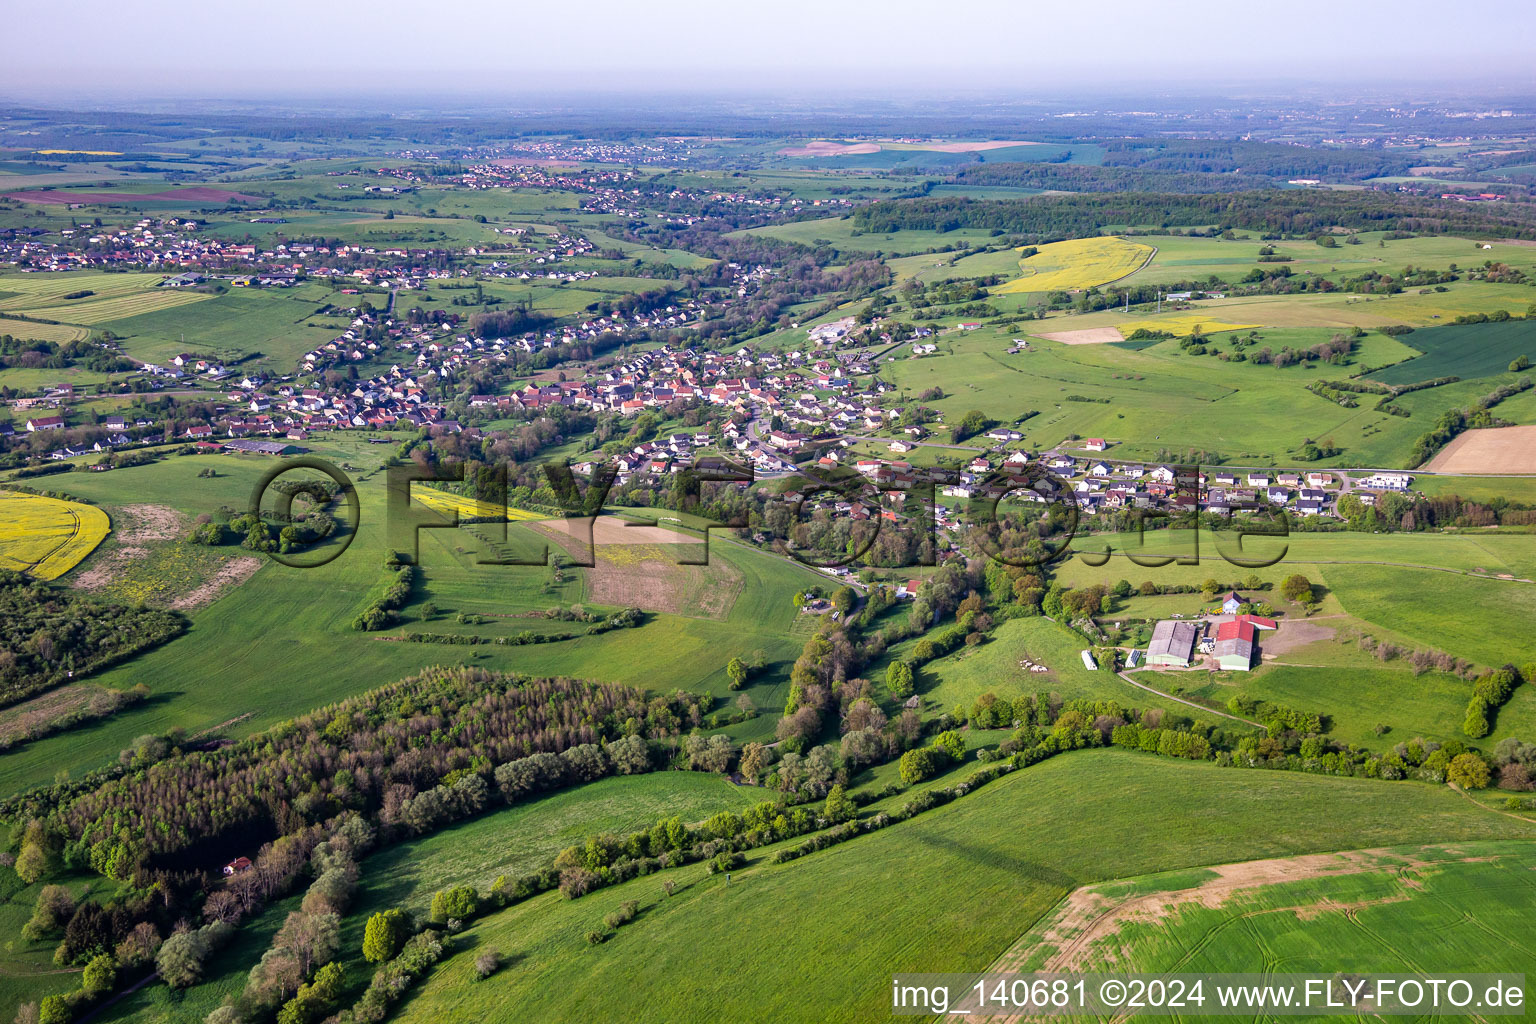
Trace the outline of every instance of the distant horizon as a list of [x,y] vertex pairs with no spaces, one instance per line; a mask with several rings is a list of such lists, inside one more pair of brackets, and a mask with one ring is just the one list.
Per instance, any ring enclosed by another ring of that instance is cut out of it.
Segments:
[[39,94],[0,81],[0,109],[201,114],[278,112],[360,117],[556,113],[686,106],[697,111],[718,108],[743,116],[778,111],[838,116],[946,111],[970,103],[987,103],[993,110],[971,112],[981,117],[1011,110],[1038,116],[1082,111],[1121,115],[1161,112],[1192,105],[1256,103],[1266,107],[1380,106],[1413,109],[1442,107],[1466,111],[1504,109],[1536,115],[1536,79],[1524,82],[1400,80],[1243,79],[1165,82],[1135,92],[1105,82],[1092,89],[1030,90],[993,86],[931,88],[916,84],[909,87],[770,85],[724,89],[684,85],[638,89],[589,85],[582,87],[510,87],[497,91],[446,83],[435,89],[359,84],[349,89],[255,88],[225,95],[203,89],[195,98],[148,86],[137,92],[123,89],[66,91],[53,86]]
[[[916,97],[924,94],[1062,97],[1200,92],[1232,98],[1231,88],[1383,89],[1497,96],[1536,94],[1536,13],[1527,4],[1485,4],[1477,18],[1445,18],[1442,4],[1405,0],[1388,11],[1320,0],[1296,0],[1283,11],[1238,9],[1210,0],[1190,0],[1176,10],[1111,0],[1087,13],[1050,5],[980,0],[939,9],[911,0],[893,0],[879,9],[791,0],[742,11],[686,0],[654,12],[604,0],[583,6],[579,19],[560,7],[514,8],[478,0],[438,13],[398,0],[379,0],[363,22],[311,2],[273,0],[262,7],[259,25],[235,21],[222,9],[149,0],[130,11],[98,0],[18,7],[7,20],[14,46],[0,72],[0,98],[11,101],[61,103],[229,102],[246,99],[334,101],[362,96],[517,98],[622,93],[732,97],[803,93],[811,99]],[[62,25],[69,25],[68,41],[46,45]]]

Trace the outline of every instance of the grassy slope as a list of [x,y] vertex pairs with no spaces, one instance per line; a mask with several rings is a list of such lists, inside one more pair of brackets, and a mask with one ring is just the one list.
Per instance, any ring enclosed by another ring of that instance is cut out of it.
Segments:
[[[350,550],[330,564],[312,571],[265,565],[248,581],[196,615],[184,637],[101,674],[96,681],[121,688],[147,681],[156,698],[110,720],[69,732],[0,757],[0,791],[10,792],[48,781],[61,767],[77,773],[111,759],[136,736],[180,725],[194,732],[239,718],[238,735],[436,664],[465,663],[532,674],[575,675],[663,690],[686,688],[731,698],[723,668],[731,656],[763,648],[771,665],[745,691],[765,711],[782,706],[788,669],[801,646],[789,597],[810,575],[790,563],[716,541],[711,554],[736,566],[746,582],[742,594],[723,621],[657,614],[635,634],[625,631],[530,647],[478,647],[393,643],[351,629],[350,623],[379,577],[386,538],[380,502],[383,474],[353,473],[363,504],[363,527]],[[509,636],[536,624],[531,619],[499,618],[488,628],[459,626],[449,613],[461,610],[489,614],[536,610],[576,598],[576,591],[544,593],[545,568],[469,566],[446,531],[427,530],[421,545],[426,582],[413,607],[431,598],[443,614],[428,624],[407,620],[410,630],[487,632]],[[271,464],[254,457],[195,456],[104,474],[75,474],[57,485],[105,504],[155,501],[194,515],[227,504],[243,508],[257,476]],[[767,735],[773,717],[764,715],[731,729],[738,738]],[[341,461],[379,456],[356,446],[318,453]],[[196,472],[207,464],[218,468],[218,479],[199,479]]]
[[[1494,841],[1458,844],[1454,847],[1408,847],[1374,854],[1375,866],[1363,872],[1265,886],[1231,895],[1217,906],[1204,906],[1197,900],[1184,901],[1174,913],[1122,920],[1114,934],[1096,943],[1088,956],[1095,968],[1126,972],[1251,972],[1258,963],[1281,963],[1283,972],[1416,972],[1432,964],[1435,971],[1529,971],[1536,967],[1536,953],[1527,942],[1507,940],[1521,933],[1536,887],[1536,847],[1528,842]],[[1155,875],[1117,881],[1113,892],[1153,892],[1186,886],[1197,880]],[[1019,948],[1032,950],[1022,969],[1034,969],[1053,948],[1037,934],[1023,938]],[[1411,946],[1397,939],[1412,935]],[[1500,936],[1492,949],[1490,936]]]
[[[362,888],[343,924],[344,948],[342,959],[353,981],[364,981],[372,971],[359,955],[366,918],[376,911],[402,905],[425,914],[434,891],[459,884],[472,884],[485,893],[499,874],[518,875],[544,867],[558,851],[597,832],[628,833],[675,814],[697,822],[722,809],[739,809],[753,802],[760,791],[735,787],[721,777],[688,772],[660,772],[643,776],[615,777],[495,811],[424,838],[383,849],[362,862]],[[281,902],[242,930],[235,946],[219,958],[219,972],[187,992],[173,1008],[165,1000],[163,986],[151,986],[125,1000],[103,1019],[198,1022],[244,980],[245,972],[258,960],[273,932],[297,902],[297,897]]]
[[[1009,777],[947,808],[785,866],[766,866],[761,855],[728,886],[692,867],[676,874],[686,887],[668,901],[650,877],[572,903],[547,895],[484,919],[464,935],[466,947],[494,946],[514,962],[490,983],[471,982],[473,952],[462,952],[434,975],[406,1005],[399,1021],[459,1019],[693,1021],[761,1019],[835,1021],[884,1019],[887,984],[893,971],[972,971],[983,967],[1071,888],[1108,878],[1250,858],[1419,841],[1536,836],[1536,827],[1479,810],[1451,792],[1423,786],[1231,771],[1109,750],[1063,757]],[[601,947],[588,948],[582,936],[627,897],[641,901],[641,916]]]

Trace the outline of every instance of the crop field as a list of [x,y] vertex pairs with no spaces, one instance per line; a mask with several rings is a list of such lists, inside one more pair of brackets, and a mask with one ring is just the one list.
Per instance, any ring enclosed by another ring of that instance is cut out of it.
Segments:
[[[1536,836],[1536,826],[1489,813],[1445,789],[1277,773],[1241,772],[1117,751],[1068,754],[1004,778],[966,798],[913,820],[784,865],[769,866],[766,851],[755,851],[729,884],[695,866],[672,873],[680,891],[666,899],[655,878],[641,878],[572,902],[550,893],[478,920],[462,936],[464,951],[439,967],[404,1006],[400,1021],[478,1018],[511,1003],[529,1021],[623,1018],[637,1022],[718,1020],[853,1021],[888,1013],[888,992],[880,986],[848,986],[847,977],[885,977],[896,971],[981,971],[1074,888],[1135,874],[1201,867],[1255,857],[1287,857],[1368,846]],[[640,901],[640,916],[601,947],[589,947],[582,936],[626,898]],[[515,967],[480,985],[471,981],[474,951],[488,946],[517,961]],[[688,977],[655,973],[657,962],[689,962]],[[786,929],[784,915],[809,905],[817,910]],[[900,878],[900,896],[869,879]],[[598,974],[603,986],[582,984]]]
[[[164,276],[155,274],[112,274],[69,273],[65,274],[16,275],[0,278],[0,310],[67,324],[95,326],[114,320],[198,303],[210,298],[206,293],[158,288]],[[79,292],[90,293],[72,300],[66,296]]]
[[1529,361],[1536,361],[1536,321],[1512,320],[1507,322],[1455,325],[1416,331],[1404,339],[1409,346],[1424,353],[1418,357],[1372,373],[1369,378],[1388,384],[1401,385],[1447,376],[1467,378],[1488,377],[1505,373],[1513,360],[1522,355]]
[[326,284],[306,284],[290,289],[234,289],[203,302],[128,315],[101,325],[121,336],[124,352],[140,360],[164,365],[179,352],[194,351],[231,361],[259,352],[265,357],[258,362],[289,373],[304,353],[336,336],[332,328],[311,326],[308,321],[334,294]]
[[[1464,281],[1445,286],[1447,291],[1422,294],[1416,290],[1394,295],[1335,293],[1279,296],[1235,296],[1222,299],[1200,300],[1199,307],[1210,319],[1277,327],[1372,328],[1400,324],[1418,327],[1444,326],[1459,315],[1503,311],[1522,316],[1532,302],[1529,286]],[[1069,323],[1081,328],[1116,325],[1146,315],[1148,308],[1132,308],[1130,317],[1116,309],[1072,316]]]
[[65,305],[37,308],[29,308],[24,311],[29,316],[87,325],[94,325],[153,312],[196,304],[207,300],[209,295],[183,290],[146,290],[136,294],[97,299],[88,299]]
[[1427,470],[1440,473],[1491,473],[1536,474],[1536,426],[1525,425],[1469,430],[1457,436],[1425,466]]
[[107,535],[111,528],[109,516],[99,508],[74,502],[16,492],[0,491],[0,567],[25,572],[39,579],[52,580],[66,573],[88,555]]
[[[158,274],[124,273],[69,272],[12,274],[0,276],[0,310],[37,315],[34,311],[49,307],[64,308],[144,293],[159,294],[155,289],[166,276]],[[65,295],[88,290],[92,295],[67,301]]]
[[1198,327],[1204,335],[1216,334],[1234,330],[1251,329],[1261,325],[1250,323],[1233,323],[1211,318],[1199,313],[1172,313],[1146,317],[1117,324],[1116,328],[1127,338],[1138,329],[1166,332],[1178,337],[1189,336]]
[[1039,247],[1038,253],[1018,261],[1022,276],[997,287],[996,291],[1003,294],[1080,290],[1113,282],[1132,274],[1151,258],[1156,250],[1151,246],[1113,236],[1104,236],[1051,243]]
[[89,328],[67,324],[46,324],[0,316],[0,336],[9,335],[16,338],[51,342],[61,344],[84,339],[89,336]]
[[[1250,971],[1259,962],[1283,964],[1283,972],[1345,973],[1415,972],[1428,962],[1447,972],[1489,970],[1489,936],[1518,934],[1536,889],[1536,848],[1527,842],[1481,841],[1453,845],[1409,846],[1224,865],[1212,869],[1126,878],[1076,891],[1016,943],[993,969],[1213,973]],[[1524,973],[1536,967],[1536,953],[1521,943],[1500,944],[1497,969]],[[1390,939],[1414,935],[1411,952]]]
[[411,500],[439,512],[455,514],[466,517],[494,518],[503,515],[508,523],[545,518],[542,514],[508,506],[502,506],[431,487],[421,486],[411,489]]

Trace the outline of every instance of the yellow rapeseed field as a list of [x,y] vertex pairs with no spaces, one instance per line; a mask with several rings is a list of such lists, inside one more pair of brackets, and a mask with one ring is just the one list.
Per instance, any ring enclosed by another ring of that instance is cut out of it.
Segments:
[[1104,236],[1049,243],[1039,247],[1039,252],[1020,261],[1021,277],[992,289],[998,293],[1067,291],[1103,285],[1123,278],[1141,268],[1155,252],[1154,247],[1115,236]]
[[1169,314],[1154,316],[1115,325],[1127,339],[1138,329],[1144,328],[1150,331],[1163,331],[1178,337],[1189,336],[1197,325],[1205,335],[1235,330],[1256,328],[1257,324],[1239,324],[1222,321],[1199,313],[1181,313],[1175,315]]
[[[429,487],[415,487],[411,493],[412,499],[436,511],[446,513],[452,512],[464,517],[495,517],[499,511],[493,503],[485,502]],[[538,513],[509,507],[505,509],[507,521],[514,522],[548,518]]]
[[52,580],[67,572],[87,556],[106,536],[111,529],[109,517],[100,508],[53,498],[0,490],[0,568],[26,572],[38,579]]

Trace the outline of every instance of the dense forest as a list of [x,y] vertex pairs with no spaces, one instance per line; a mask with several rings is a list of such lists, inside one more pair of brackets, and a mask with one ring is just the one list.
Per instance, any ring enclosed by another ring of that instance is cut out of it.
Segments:
[[1265,190],[1218,195],[1191,196],[1166,193],[1048,196],[1022,200],[982,201],[947,197],[881,201],[856,210],[851,216],[856,229],[876,234],[905,230],[951,231],[961,228],[992,229],[1017,235],[1030,244],[1090,235],[1106,227],[1146,227],[1162,229],[1179,226],[1211,225],[1217,230],[1240,229],[1280,236],[1305,236],[1333,228],[1536,239],[1536,208],[1510,204],[1471,204],[1383,193],[1306,190]]

